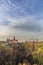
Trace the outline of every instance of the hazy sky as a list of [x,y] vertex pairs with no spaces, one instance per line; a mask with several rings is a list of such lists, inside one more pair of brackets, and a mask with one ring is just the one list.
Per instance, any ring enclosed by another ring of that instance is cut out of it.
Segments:
[[11,36],[12,38],[13,35],[16,36],[17,39],[23,40],[34,39],[38,38],[39,39],[43,39],[43,0],[0,0],[0,39],[2,35],[2,39],[4,35],[5,36]]

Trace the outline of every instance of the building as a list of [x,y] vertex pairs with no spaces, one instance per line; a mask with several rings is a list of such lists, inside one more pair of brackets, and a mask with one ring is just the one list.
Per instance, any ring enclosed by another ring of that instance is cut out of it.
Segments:
[[7,39],[7,42],[13,44],[18,43],[18,41],[19,40],[15,39],[15,37],[12,39]]

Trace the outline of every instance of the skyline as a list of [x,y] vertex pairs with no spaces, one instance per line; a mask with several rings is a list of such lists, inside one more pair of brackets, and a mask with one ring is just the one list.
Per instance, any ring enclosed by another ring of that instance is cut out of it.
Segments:
[[[22,40],[35,39],[43,39],[43,0],[0,0],[0,39],[4,37],[13,37],[14,36],[18,39]],[[1,36],[2,36],[2,37],[1,38]]]

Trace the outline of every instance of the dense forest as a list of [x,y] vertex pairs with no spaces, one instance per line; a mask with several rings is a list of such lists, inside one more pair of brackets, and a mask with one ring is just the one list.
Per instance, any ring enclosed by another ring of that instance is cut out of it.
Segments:
[[[16,44],[7,44],[9,45],[4,44],[0,44],[0,65],[43,65],[43,44],[39,44],[38,47],[37,51],[36,48],[34,51],[35,46],[33,45],[34,46],[29,46],[29,44],[27,43],[23,43],[18,45]],[[32,47],[32,51],[31,49]],[[40,51],[40,49],[41,49],[41,50]]]

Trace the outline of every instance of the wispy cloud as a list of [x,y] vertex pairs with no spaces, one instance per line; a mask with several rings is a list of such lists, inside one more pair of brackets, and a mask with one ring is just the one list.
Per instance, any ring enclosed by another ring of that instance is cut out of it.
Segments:
[[34,15],[30,15],[28,16],[22,17],[14,19],[13,18],[8,20],[10,21],[9,26],[10,26],[14,29],[15,28],[19,30],[19,29],[27,31],[31,32],[29,31],[35,32],[39,32],[43,31],[43,21],[42,23],[43,19],[39,19],[39,17]]

